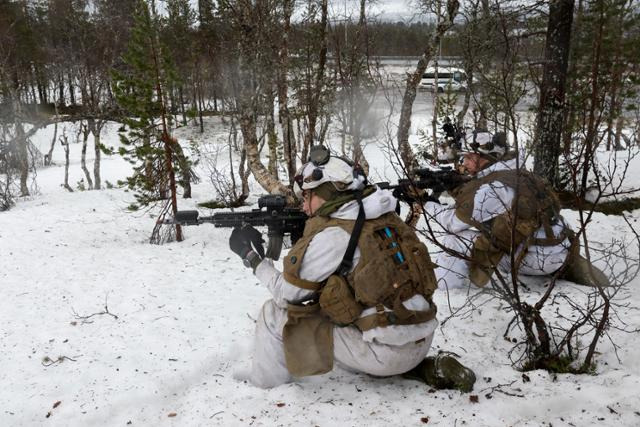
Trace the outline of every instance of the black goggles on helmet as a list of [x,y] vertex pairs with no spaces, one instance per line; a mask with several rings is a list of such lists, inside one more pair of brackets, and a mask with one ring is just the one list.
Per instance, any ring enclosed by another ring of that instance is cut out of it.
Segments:
[[331,156],[329,150],[326,146],[320,145],[315,145],[310,148],[309,157],[309,161],[315,166],[320,166],[325,165],[329,161]]
[[308,163],[302,167],[302,168],[300,173],[294,176],[294,181],[302,190],[304,182],[320,181],[323,177],[323,172],[321,168],[315,168],[310,175],[305,178],[303,174],[305,168]]
[[493,142],[488,142],[484,144],[482,144],[475,142],[473,142],[469,144],[469,148],[473,151],[478,153],[480,149],[484,150],[488,152],[493,150],[495,146]]
[[[331,154],[328,148],[322,145],[315,145],[310,148],[308,162],[302,168],[299,174],[294,177],[294,182],[302,189],[303,183],[307,182],[318,181],[323,179],[324,174],[322,166],[326,165],[331,160]],[[359,175],[364,176],[366,181],[366,176],[361,166],[353,162],[348,158],[340,156],[341,157],[335,157],[343,161],[348,165],[353,168],[353,177],[355,178]],[[305,178],[303,173],[309,162],[315,167],[310,175]]]
[[323,170],[319,167],[328,163],[331,157],[330,151],[326,146],[320,145],[315,145],[310,148],[308,163],[312,163],[316,168],[312,171],[311,175],[306,178],[304,178],[303,174],[306,164],[302,167],[301,173],[295,176],[294,180],[302,190],[303,182],[320,181],[323,177]]

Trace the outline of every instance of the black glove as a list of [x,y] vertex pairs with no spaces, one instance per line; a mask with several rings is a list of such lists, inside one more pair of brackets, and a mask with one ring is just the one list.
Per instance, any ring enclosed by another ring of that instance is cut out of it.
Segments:
[[392,193],[393,196],[400,201],[410,204],[413,204],[417,202],[416,198],[411,195],[404,189],[400,187],[394,189]]
[[263,259],[265,255],[264,246],[263,248],[264,240],[260,232],[250,225],[247,225],[240,228],[234,228],[229,239],[229,245],[232,251],[240,256],[244,260],[251,251],[256,252]]
[[425,192],[420,192],[419,194],[415,194],[410,191],[407,191],[399,187],[394,189],[392,195],[397,199],[401,201],[409,204],[413,204],[418,203],[423,204],[430,201],[440,204],[439,200],[435,193],[428,194]]

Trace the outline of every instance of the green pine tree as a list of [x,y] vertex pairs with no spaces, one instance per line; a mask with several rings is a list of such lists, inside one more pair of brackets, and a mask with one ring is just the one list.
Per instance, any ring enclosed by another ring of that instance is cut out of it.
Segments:
[[[120,133],[121,146],[118,153],[133,165],[133,174],[126,179],[126,186],[135,192],[136,203],[130,207],[134,209],[151,206],[161,201],[170,201],[170,208],[174,215],[177,211],[176,169],[180,169],[181,159],[176,153],[182,153],[176,140],[170,136],[171,118],[168,112],[166,88],[172,84],[176,74],[170,57],[161,42],[159,35],[164,21],[155,11],[153,1],[150,6],[146,0],[137,0],[134,23],[126,53],[122,57],[124,67],[114,71],[114,92],[117,103],[123,111],[126,130]],[[176,237],[178,241],[182,240],[180,227],[176,226]]]

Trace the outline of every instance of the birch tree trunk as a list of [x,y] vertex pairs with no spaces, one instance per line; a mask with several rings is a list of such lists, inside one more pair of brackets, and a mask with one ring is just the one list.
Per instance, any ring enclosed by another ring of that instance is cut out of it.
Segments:
[[16,135],[17,149],[20,172],[20,188],[21,196],[25,197],[30,195],[28,187],[29,163],[29,159],[27,147],[28,142],[24,130],[22,123],[19,119],[16,118],[15,127],[16,125]]
[[[353,153],[353,161],[361,166],[366,175],[368,175],[369,169],[369,165],[364,155],[362,147],[362,135],[363,119],[367,116],[360,111],[358,112],[351,111],[352,127],[351,125],[353,139],[352,143]],[[359,18],[356,35],[356,43],[354,43],[353,60],[356,60],[355,56],[364,54],[366,63],[368,70],[370,58],[369,56],[366,11],[366,0],[360,0],[360,7]],[[363,99],[367,96],[363,87],[363,80],[361,76],[362,69],[358,66],[355,85],[355,89],[357,92],[357,105],[359,106],[361,102],[368,102]],[[369,99],[368,106],[371,107],[375,98],[375,94]]]
[[[277,79],[279,110],[279,119],[282,130],[284,159],[287,167],[289,182],[292,186],[296,168],[296,146],[290,113],[288,106],[288,86],[287,77],[289,66],[289,39],[291,28],[291,15],[293,11],[294,0],[284,0],[283,5],[283,31],[278,58],[278,75]],[[250,159],[249,149],[247,153]]]
[[446,11],[427,41],[423,52],[413,73],[407,74],[406,86],[403,98],[397,135],[398,151],[402,162],[405,168],[412,169],[416,166],[416,162],[414,154],[409,144],[409,133],[411,125],[411,117],[413,105],[416,95],[418,85],[428,65],[438,48],[441,38],[452,25],[459,8],[459,0],[447,0],[446,7]]
[[259,156],[258,142],[255,119],[251,113],[246,111],[244,107],[240,120],[240,126],[244,141],[244,146],[246,151],[248,163],[252,173],[260,185],[271,194],[280,194],[286,196],[289,203],[294,204],[296,200],[291,190],[271,175],[266,167],[262,163]]
[[319,27],[320,48],[318,62],[313,90],[313,93],[309,100],[308,110],[308,127],[303,146],[305,149],[317,143],[316,132],[316,126],[320,104],[322,101],[322,94],[325,83],[325,70],[327,55],[327,30],[328,0],[322,0],[321,7],[321,20]]
[[94,162],[93,166],[94,184],[94,189],[101,189],[101,156],[102,152],[101,147],[101,131],[104,125],[105,121],[101,120],[97,122],[92,118],[90,118],[87,125],[90,131],[94,138]]
[[[434,74],[433,111],[431,124],[433,139],[433,147],[432,154],[435,160],[437,159],[438,151],[437,129],[440,99],[439,95],[440,95],[438,80],[439,65],[440,43],[438,43],[437,50],[434,61]],[[436,17],[438,22],[442,20],[442,2],[436,2]]]
[[52,163],[52,156],[55,145],[55,142],[57,138],[58,123],[57,119],[54,123],[54,133],[52,138],[50,147],[48,152],[44,157],[44,166],[50,166]]
[[15,148],[17,155],[20,172],[20,191],[22,198],[30,195],[28,187],[29,163],[29,158],[27,146],[28,142],[28,138],[26,137],[21,117],[22,117],[21,103],[18,97],[17,91],[12,91],[12,95],[14,118],[14,123],[16,135],[15,142]]
[[88,137],[90,133],[89,128],[88,130],[88,125],[81,125],[82,134],[83,140],[82,139],[81,162],[81,168],[83,171],[87,180],[87,189],[93,189],[93,182],[89,171],[86,166],[86,156]]
[[63,187],[69,191],[69,192],[73,192],[73,190],[69,184],[68,179],[69,181],[69,166],[70,162],[69,155],[69,145],[68,138],[64,132],[60,139],[60,145],[64,148],[65,156],[65,170]]
[[268,169],[270,174],[276,179],[278,179],[278,154],[277,150],[278,146],[278,140],[275,122],[274,101],[275,101],[273,92],[270,87],[267,98],[267,108],[266,127],[268,150]]
[[248,179],[251,173],[251,169],[246,167],[247,159],[247,155],[245,147],[242,148],[240,162],[238,170],[241,182],[241,196],[238,197],[243,201],[247,198],[249,194],[249,190]]
[[433,141],[433,147],[432,154],[434,159],[438,159],[438,142],[437,137],[438,111],[440,102],[438,80],[438,61],[437,56],[434,62],[434,75],[433,112],[431,124],[432,129]]

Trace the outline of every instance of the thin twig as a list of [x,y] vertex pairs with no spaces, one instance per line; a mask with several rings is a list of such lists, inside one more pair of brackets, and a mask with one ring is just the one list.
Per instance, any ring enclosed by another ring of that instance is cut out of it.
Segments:
[[72,311],[74,316],[77,320],[81,320],[81,324],[86,324],[93,323],[93,321],[89,321],[89,319],[95,316],[104,315],[108,315],[112,317],[117,320],[118,316],[110,312],[108,308],[108,293],[105,297],[104,311],[90,314],[91,315],[83,316],[79,315],[72,307]]

